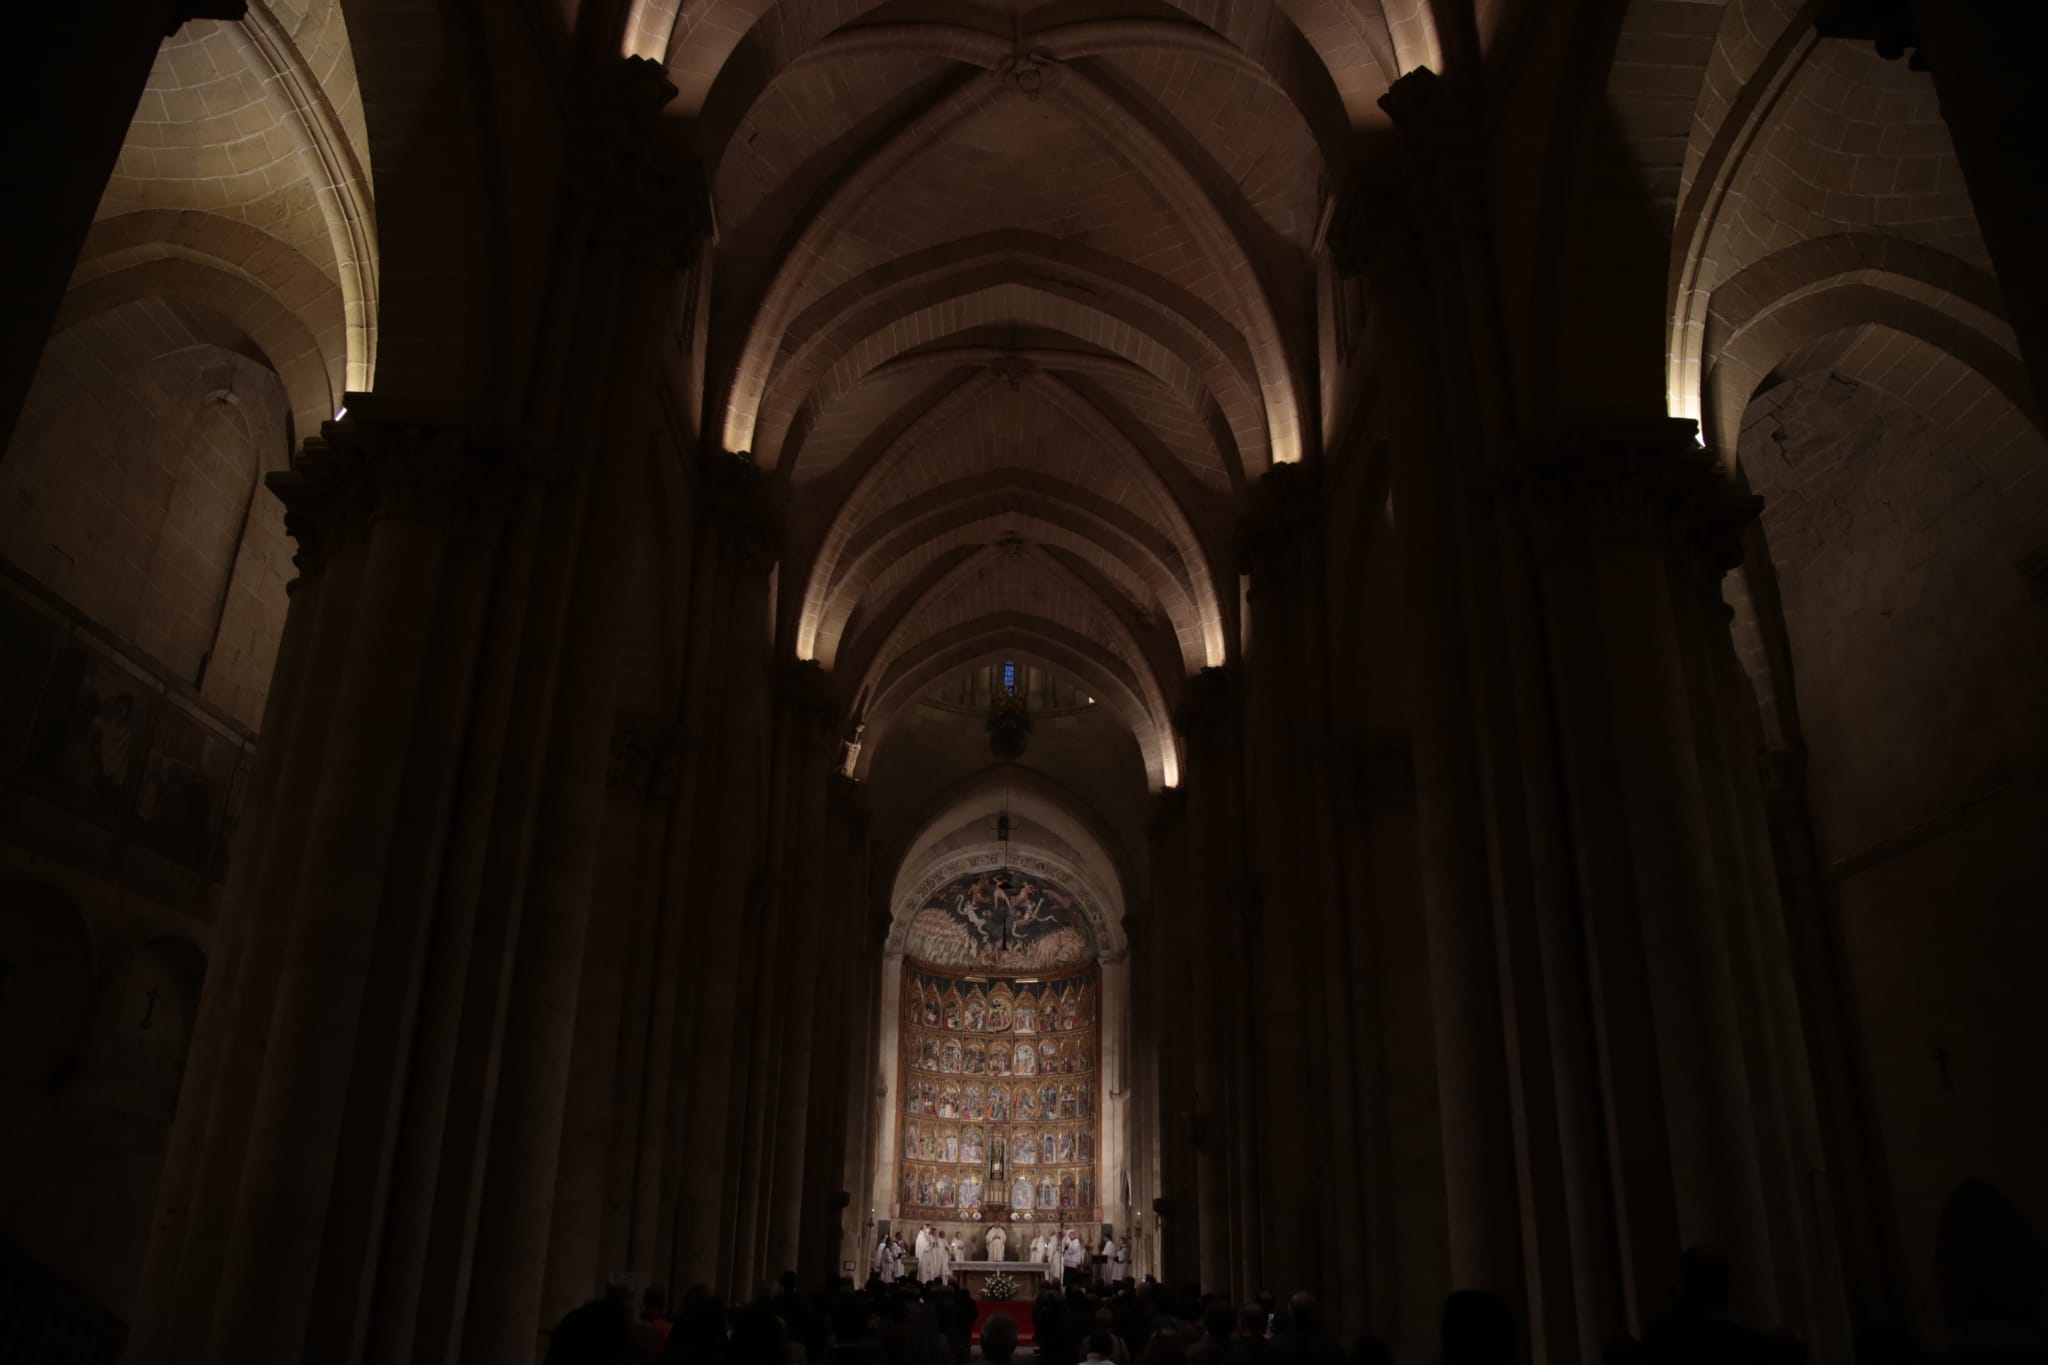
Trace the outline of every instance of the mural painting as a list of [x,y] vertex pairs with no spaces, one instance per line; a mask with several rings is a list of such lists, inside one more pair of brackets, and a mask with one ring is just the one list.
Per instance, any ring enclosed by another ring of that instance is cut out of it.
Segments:
[[[1087,921],[1076,898],[1046,878],[988,870],[960,875],[936,889],[911,921],[905,942],[905,958],[930,967],[1012,973],[1034,973],[1078,965],[1094,959],[1095,948]],[[1038,1000],[1020,1006],[1013,998],[998,1002],[985,992],[944,1001],[926,1022],[954,1029],[1030,1032],[1040,1031],[1039,1011],[1047,1006]],[[1056,1014],[1069,1003],[1055,999],[1050,1006]]]

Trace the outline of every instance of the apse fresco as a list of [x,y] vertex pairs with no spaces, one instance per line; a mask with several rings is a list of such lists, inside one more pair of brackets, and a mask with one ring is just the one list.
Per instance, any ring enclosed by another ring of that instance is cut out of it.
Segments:
[[1099,974],[1093,963],[1058,973],[1003,975],[952,972],[907,959],[903,968],[897,1199],[899,1217],[1018,1222],[1091,1222],[1097,1220],[1097,1155],[1099,1143]]
[[905,940],[906,957],[934,967],[1028,973],[1064,968],[1092,960],[1094,948],[1078,899],[1045,877],[987,870],[962,875],[936,889],[913,918]]

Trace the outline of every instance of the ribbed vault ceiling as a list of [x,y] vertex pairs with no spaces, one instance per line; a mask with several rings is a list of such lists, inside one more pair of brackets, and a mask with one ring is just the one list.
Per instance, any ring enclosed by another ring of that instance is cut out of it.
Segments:
[[705,157],[720,225],[707,433],[751,457],[789,490],[795,532],[782,603],[796,655],[824,663],[877,742],[939,679],[999,658],[1029,659],[1081,682],[1136,735],[1152,786],[1177,780],[1170,716],[1185,677],[1231,656],[1237,579],[1230,541],[1242,489],[1274,463],[1301,459],[1315,432],[1313,253],[1332,184],[1348,167],[1355,137],[1383,126],[1376,99],[1399,72],[1432,59],[1435,32],[1423,1],[1321,0],[1294,4],[826,5],[733,0],[686,6],[640,0],[626,22],[626,51],[666,62]]

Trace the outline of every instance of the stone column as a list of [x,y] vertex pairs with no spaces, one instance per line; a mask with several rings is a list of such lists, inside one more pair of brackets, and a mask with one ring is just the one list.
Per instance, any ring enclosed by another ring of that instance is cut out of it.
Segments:
[[1261,1124],[1261,1252],[1268,1283],[1315,1288],[1326,1299],[1357,1294],[1364,1278],[1356,1229],[1362,1221],[1355,1161],[1325,1162],[1328,1152],[1356,1153],[1355,1068],[1340,877],[1336,871],[1322,609],[1321,503],[1314,471],[1286,464],[1267,472],[1251,500],[1242,538],[1250,576],[1245,694],[1249,821],[1262,921],[1255,948],[1261,970],[1255,998],[1264,1060],[1255,1111]]
[[703,461],[700,497],[705,507],[705,534],[718,537],[723,580],[725,663],[717,705],[714,835],[696,850],[700,937],[693,975],[690,1060],[680,1071],[690,1079],[689,1094],[677,1096],[676,1120],[682,1133],[679,1283],[701,1281],[727,1291],[750,1292],[751,1253],[738,1257],[739,1185],[731,1173],[740,1162],[748,1063],[753,1051],[754,1009],[745,940],[762,932],[754,916],[762,902],[770,792],[765,781],[772,761],[772,678],[767,579],[782,545],[782,507],[771,479],[743,456],[727,455]]
[[[1653,1039],[1682,1240],[1727,1245],[1736,1256],[1742,1298],[1753,1313],[1775,1320],[1777,1302],[1757,1140],[1739,1022],[1727,919],[1738,891],[1725,880],[1737,873],[1717,857],[1708,810],[1707,779],[1691,696],[1702,683],[1685,669],[1686,591],[1674,579],[1706,564],[1715,578],[1736,560],[1735,538],[1758,504],[1741,497],[1693,440],[1691,422],[1646,423],[1639,431],[1577,434],[1532,474],[1532,493],[1551,558],[1582,557],[1620,808],[1642,945],[1647,1019],[1606,1018],[1606,1032],[1647,1027]],[[1617,849],[1585,847],[1584,861],[1612,859]],[[1626,1202],[1659,1200],[1653,1189],[1628,1190]],[[1638,1311],[1652,1290],[1638,1282]],[[1657,1258],[1644,1247],[1643,1274]]]
[[626,523],[627,482],[615,461],[594,470],[590,527],[585,534],[537,825],[534,830],[529,881],[503,1032],[490,1147],[479,1219],[463,1358],[476,1362],[523,1361],[535,1355],[549,1231],[599,832],[603,816],[616,661],[611,648],[621,536],[610,532]]
[[378,1104],[357,1072],[382,1048],[383,1022],[363,1023],[370,981],[404,962],[407,934],[380,920],[394,884],[415,886],[416,851],[398,819],[445,777],[449,751],[426,729],[463,698],[422,683],[430,660],[464,671],[461,656],[475,641],[440,615],[451,531],[464,519],[491,453],[462,429],[395,420],[366,398],[349,422],[328,425],[279,484],[295,502],[294,529],[318,544],[311,557],[335,552],[339,576],[322,587],[306,693],[291,701],[276,772],[278,808],[292,810],[290,792],[313,793],[297,824],[277,822],[245,844],[248,895],[237,898],[237,971],[216,984],[231,1022],[225,1051],[182,1118],[200,1186],[176,1258],[155,1257],[142,1337],[162,1359],[281,1350],[300,1356],[317,1282],[373,1212],[347,1196],[360,1153],[342,1141]]
[[[2037,245],[2048,235],[2048,190],[2040,176],[2013,172],[2030,162],[2048,137],[2048,115],[2039,96],[2039,60],[2044,29],[2042,10],[2028,0],[1974,0],[1967,5],[1938,0],[1907,0],[1904,4],[1838,3],[1825,6],[1824,31],[1879,40],[1879,52],[1896,57],[1905,46],[1918,44],[1914,59],[1930,68],[1941,107],[2016,336],[2032,377],[2037,404],[2048,405],[2048,273]],[[1859,21],[1851,31],[1826,23],[1844,13]],[[1887,33],[1877,29],[1886,21],[1898,27]]]
[[1351,1312],[1383,1334],[1398,1338],[1403,1328],[1396,1272],[1397,1225],[1392,1150],[1392,1083],[1387,1063],[1386,1010],[1394,970],[1382,924],[1403,890],[1394,872],[1404,839],[1413,845],[1414,759],[1405,733],[1380,731],[1365,746],[1344,746],[1337,792],[1350,928],[1342,970],[1349,972],[1355,989],[1351,1003],[1357,1036],[1358,1102],[1361,1223],[1357,1232],[1363,1276]]
[[[261,1058],[259,1043],[272,1005],[286,931],[284,917],[265,910],[286,896],[296,869],[297,842],[287,821],[246,818],[237,833],[217,941],[165,1161],[135,1315],[135,1349],[146,1359],[198,1359],[210,1321],[192,1305],[210,1301],[232,1204],[247,1116],[246,1096]],[[360,480],[310,474],[304,466],[278,481],[287,506],[287,526],[300,544],[278,663],[272,682],[248,809],[258,814],[271,808],[279,791],[300,791],[326,750],[328,705],[341,668],[354,611],[357,564],[345,548],[360,525]]]
[[22,130],[12,150],[8,211],[0,228],[0,258],[9,261],[10,295],[0,323],[0,453],[6,450],[87,234],[116,163],[162,41],[192,19],[239,20],[247,13],[246,0],[138,0],[116,5],[29,4],[11,7],[7,22],[10,49],[24,56],[0,97],[6,127]]
[[[1235,1288],[1243,1273],[1233,1232],[1238,1217],[1231,1198],[1237,1126],[1253,1118],[1237,1100],[1241,1085],[1231,1063],[1235,1041],[1251,1022],[1229,966],[1237,909],[1230,891],[1243,881],[1232,789],[1236,784],[1242,744],[1237,676],[1222,668],[1209,668],[1186,681],[1175,719],[1185,745],[1183,796],[1171,813],[1181,823],[1170,831],[1176,851],[1167,870],[1170,880],[1154,883],[1155,900],[1192,920],[1183,932],[1194,942],[1190,954],[1198,996],[1207,1003],[1179,1046],[1193,1052],[1194,1089],[1201,1101],[1202,1140],[1195,1153],[1197,1200],[1192,1210],[1199,1235],[1201,1284],[1219,1289]],[[1169,1032],[1154,1045],[1168,1046]]]
[[1418,829],[1427,920],[1452,1283],[1502,1293],[1527,1322],[1521,1208],[1503,990],[1504,968],[1495,922],[1494,856],[1503,834],[1485,782],[1493,731],[1480,686],[1472,606],[1491,586],[1469,561],[1471,473],[1479,462],[1478,433],[1446,376],[1463,375],[1463,286],[1451,270],[1449,244],[1424,245],[1425,226],[1439,231],[1443,209],[1423,176],[1362,172],[1348,188],[1331,236],[1342,269],[1371,272],[1384,311],[1390,382],[1404,385],[1404,400],[1388,410],[1390,486],[1411,641],[1409,660]]
[[1460,484],[1454,503],[1495,908],[1495,943],[1511,1100],[1518,1110],[1515,1141],[1521,1220],[1522,1284],[1530,1333],[1561,1359],[1592,1358],[1614,1334],[1613,1283],[1597,1095],[1588,1075],[1594,1042],[1583,982],[1571,953],[1578,931],[1569,841],[1557,811],[1561,782],[1537,595],[1526,530],[1500,479],[1524,457],[1512,422],[1511,390],[1486,206],[1488,175],[1480,113],[1463,91],[1424,68],[1397,80],[1382,101],[1400,131],[1411,176],[1417,237],[1433,307],[1449,437]]
[[645,1058],[652,982],[653,936],[682,740],[679,726],[636,710],[614,714],[610,737],[604,829],[592,897],[574,1046],[548,1239],[548,1269],[540,1322],[552,1323],[597,1292],[611,1271],[647,1275],[652,1266],[631,1256],[636,1146],[646,1094]]
[[765,1264],[772,1274],[807,1263],[814,1266],[836,1211],[825,1206],[837,1185],[821,1191],[808,1155],[815,1141],[822,1152],[823,1136],[814,1130],[813,1118],[828,1109],[835,1068],[818,1052],[816,1031],[822,1023],[837,1033],[837,968],[823,942],[826,931],[825,865],[833,859],[827,840],[829,782],[834,770],[838,708],[823,670],[813,662],[787,665],[777,702],[787,714],[792,744],[782,780],[788,785],[787,834],[778,858],[789,871],[783,882],[783,916],[791,931],[775,947],[781,959],[774,989],[784,1041],[773,1082],[779,1087],[773,1127],[766,1136],[772,1150],[768,1196],[764,1202]]
[[[1192,914],[1195,922],[1177,924],[1175,933],[1142,935],[1129,950],[1142,958],[1148,987],[1141,1021],[1133,1023],[1158,1053],[1153,1093],[1147,1097],[1160,1123],[1160,1179],[1157,1194],[1175,1209],[1165,1226],[1164,1269],[1179,1281],[1199,1275],[1206,1286],[1220,1267],[1221,1245],[1227,1241],[1227,1216],[1221,1205],[1221,1172],[1213,1157],[1222,1108],[1216,1077],[1203,1072],[1214,1028],[1208,1016],[1224,1008],[1211,954],[1190,948],[1188,939],[1201,937],[1205,876],[1190,829],[1191,784],[1209,780],[1189,768],[1187,788],[1164,790],[1153,797],[1148,822],[1146,888],[1159,920]],[[1191,1019],[1189,1004],[1200,999],[1210,1003]]]

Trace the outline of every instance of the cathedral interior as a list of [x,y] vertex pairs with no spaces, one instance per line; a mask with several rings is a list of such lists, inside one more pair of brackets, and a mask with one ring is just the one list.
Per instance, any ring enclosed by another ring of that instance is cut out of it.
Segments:
[[1430,1360],[1447,1293],[1484,1288],[1512,1307],[1526,1361],[1586,1365],[1665,1310],[1685,1247],[1725,1251],[1736,1315],[1844,1362],[1873,1323],[1961,1357],[2048,1349],[2048,427],[2048,224],[2039,4],[1953,0],[129,0],[10,8],[0,515],[0,1357],[39,1362],[531,1365],[566,1312],[620,1280],[744,1296],[788,1268],[810,1284],[869,1275],[879,1236],[933,1226],[981,1257],[1000,1222],[1013,1260],[1047,1232],[1127,1240],[1135,1273],[1233,1295],[1312,1290],[1336,1327]]

